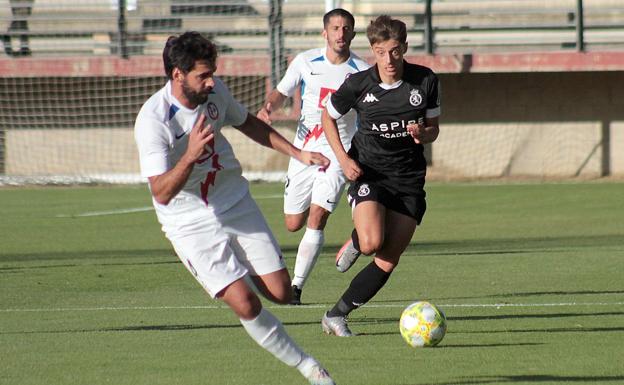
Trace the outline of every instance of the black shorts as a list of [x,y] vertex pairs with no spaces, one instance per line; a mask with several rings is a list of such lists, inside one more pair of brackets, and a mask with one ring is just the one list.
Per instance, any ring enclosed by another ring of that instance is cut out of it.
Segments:
[[399,192],[380,183],[363,181],[357,181],[350,184],[348,191],[348,201],[352,208],[361,202],[368,201],[374,201],[380,203],[386,208],[411,217],[415,219],[419,226],[426,211],[426,194],[424,190],[420,190],[416,192],[408,194]]

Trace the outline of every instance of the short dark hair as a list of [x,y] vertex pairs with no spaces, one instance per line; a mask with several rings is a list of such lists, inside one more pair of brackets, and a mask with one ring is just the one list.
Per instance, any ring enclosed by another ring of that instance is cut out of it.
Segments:
[[371,22],[367,29],[367,37],[371,46],[376,43],[382,42],[390,40],[395,40],[404,44],[407,40],[407,32],[405,23],[399,20],[393,18],[387,15],[381,15]]
[[344,9],[340,8],[336,8],[326,13],[323,17],[323,22],[324,28],[327,28],[331,18],[334,17],[338,16],[343,18],[347,20],[351,25],[351,27],[355,28],[355,20],[353,15],[349,12]]
[[170,36],[165,45],[163,52],[163,58],[164,68],[167,78],[172,79],[173,68],[178,68],[185,73],[192,71],[197,61],[206,61],[214,66],[217,58],[217,47],[213,42],[206,38],[198,32],[190,31],[178,36]]

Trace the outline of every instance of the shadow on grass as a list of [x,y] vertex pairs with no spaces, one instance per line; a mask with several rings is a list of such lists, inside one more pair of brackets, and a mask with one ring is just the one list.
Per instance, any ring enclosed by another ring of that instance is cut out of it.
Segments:
[[94,263],[82,264],[42,265],[29,266],[7,267],[0,267],[0,274],[5,273],[17,272],[18,271],[36,269],[44,269],[67,268],[79,267],[92,266],[130,266],[151,265],[174,264],[180,263],[181,262],[177,259],[168,261],[144,262],[139,262],[117,263]]
[[[138,325],[108,328],[86,329],[47,330],[35,331],[22,331],[0,332],[0,335],[39,334],[85,333],[110,332],[173,332],[195,330],[226,329],[238,328],[243,327],[239,324],[166,324],[162,325]],[[504,334],[515,333],[577,333],[600,332],[620,332],[624,331],[624,326],[618,327],[581,327],[547,328],[534,328],[530,329],[526,328],[516,329],[495,329],[489,328],[483,331],[471,330],[463,330],[456,328],[452,328],[448,333],[459,334],[495,334],[500,333]],[[365,319],[356,319],[350,320],[350,325],[353,326],[374,324],[379,325],[389,324],[396,325],[399,319],[391,318],[367,318]],[[306,322],[282,322],[286,326],[319,326],[319,321],[308,321]],[[356,333],[361,336],[372,336],[395,335],[397,331],[393,331]],[[528,343],[519,343],[515,344],[500,344],[500,346],[514,346],[531,345]],[[484,345],[474,345],[474,347],[490,347],[499,346],[499,344],[488,344]],[[469,347],[472,345],[445,345],[451,347]]]
[[[568,376],[546,375],[511,375],[507,376],[476,376],[469,378],[458,379],[450,382],[428,382],[427,385],[464,385],[481,384],[504,383],[526,382],[543,383],[568,382],[589,383],[612,382],[620,382],[624,381],[624,376]],[[410,383],[405,385],[425,385],[422,383]]]
[[0,254],[0,262],[15,262],[38,261],[71,260],[82,260],[87,261],[92,259],[95,260],[103,258],[131,258],[175,256],[175,252],[171,249],[149,249],[127,250],[101,250],[79,251],[67,251],[36,253],[26,253]]
[[[439,242],[419,242],[417,238],[410,246],[406,252],[419,255],[464,256],[498,254],[518,254],[537,251],[544,252],[555,252],[554,248],[567,249],[593,247],[624,246],[624,237],[620,234],[609,234],[607,235],[582,235],[551,237],[516,238],[494,239],[476,239],[454,240]],[[122,258],[168,256],[174,254],[173,249],[142,249],[138,250],[109,250],[45,252],[39,253],[16,253],[0,254],[0,262],[14,262],[40,260],[50,260],[112,258]],[[286,258],[295,257],[291,254],[296,252],[298,245],[282,244],[281,248]],[[334,254],[338,251],[342,244],[324,244],[324,253]]]
[[485,316],[477,316],[447,317],[448,320],[453,321],[468,321],[489,320],[512,319],[543,319],[558,318],[581,317],[615,316],[620,316],[624,315],[624,311],[619,311],[617,312],[604,312],[582,313],[561,313],[539,314],[509,314]]

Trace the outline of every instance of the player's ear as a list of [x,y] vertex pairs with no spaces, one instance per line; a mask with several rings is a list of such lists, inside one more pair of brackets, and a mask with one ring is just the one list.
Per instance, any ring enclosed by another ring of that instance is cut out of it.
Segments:
[[177,67],[174,67],[173,71],[172,69],[172,79],[175,80],[179,80],[179,81],[183,80],[184,75],[182,71]]
[[408,43],[406,42],[404,43],[403,44],[403,52],[401,53],[405,54],[407,51],[408,47]]
[[322,36],[326,41],[327,39],[327,30],[324,28],[322,31]]

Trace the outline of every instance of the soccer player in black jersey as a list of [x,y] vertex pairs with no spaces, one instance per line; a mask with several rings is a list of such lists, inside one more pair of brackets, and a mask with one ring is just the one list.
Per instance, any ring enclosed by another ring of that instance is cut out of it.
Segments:
[[[326,333],[344,337],[353,335],[347,326],[346,319],[350,312],[367,302],[384,286],[410,241],[426,210],[425,185],[426,164],[423,145],[435,141],[439,133],[440,98],[438,78],[430,68],[403,61],[407,48],[405,23],[384,15],[369,23],[367,34],[375,59],[375,65],[367,70],[351,75],[331,97],[323,113],[322,122],[326,136],[347,178],[352,182],[348,191],[355,228],[351,237],[338,253],[336,265],[339,271],[345,272],[355,261],[360,254],[374,255],[374,259],[355,276],[350,285],[332,309],[325,313],[322,320],[323,329]],[[359,128],[352,140],[351,148],[347,153],[341,143],[335,121],[352,108],[358,112]]]

